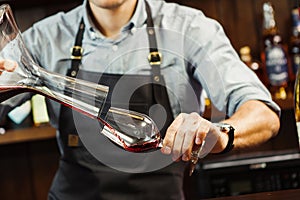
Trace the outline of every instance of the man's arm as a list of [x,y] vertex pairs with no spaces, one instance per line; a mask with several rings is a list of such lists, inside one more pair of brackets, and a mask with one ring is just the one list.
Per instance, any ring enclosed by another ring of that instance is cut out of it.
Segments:
[[[214,124],[198,115],[197,113],[193,113],[189,114],[181,114],[176,118],[167,131],[163,144],[162,152],[166,154],[172,154],[175,161],[182,156],[182,160],[187,161],[190,159],[192,148],[195,144],[201,145],[208,134],[213,134],[216,136],[217,140],[211,152],[214,153],[219,153],[226,147],[229,138],[227,134],[219,131],[219,129]],[[261,144],[277,134],[280,126],[279,116],[265,104],[256,100],[249,100],[239,107],[237,111],[230,118],[222,121],[231,125],[235,128],[234,149],[238,149],[255,146]]]
[[[267,105],[262,102],[254,100],[250,100],[241,105],[237,112],[228,119],[222,121],[231,125],[235,128],[235,132],[234,143],[235,149],[241,149],[255,146],[261,144],[265,142],[277,134],[280,126],[280,122],[278,114],[271,110]],[[219,152],[223,150],[227,144],[228,138],[227,134],[222,133],[220,139],[213,150],[214,153]]]

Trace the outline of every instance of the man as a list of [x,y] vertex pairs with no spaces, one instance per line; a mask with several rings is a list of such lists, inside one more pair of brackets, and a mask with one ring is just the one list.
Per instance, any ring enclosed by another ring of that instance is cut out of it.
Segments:
[[[200,148],[203,143],[203,149],[212,153],[226,153],[233,148],[238,149],[261,144],[277,134],[279,127],[279,107],[272,101],[268,92],[255,75],[239,59],[219,24],[215,21],[205,17],[201,11],[161,1],[127,0],[85,0],[82,5],[67,13],[60,13],[37,23],[23,34],[24,41],[36,62],[48,70],[110,86],[110,92],[108,100],[110,106],[121,107],[147,114],[156,122],[164,138],[161,156],[147,154],[140,156],[117,149],[110,143],[103,140],[96,144],[89,139],[92,133],[102,131],[95,122],[52,101],[48,105],[52,125],[58,129],[58,141],[62,155],[60,165],[49,194],[50,199],[184,199],[182,181],[187,161],[191,160],[192,150]],[[219,121],[226,124],[215,124],[201,117],[203,110],[203,89],[206,91],[213,104],[227,115]],[[78,144],[70,144],[69,135],[79,135],[81,140]],[[230,134],[219,130],[219,126],[231,126]],[[169,154],[174,162],[162,162]],[[6,69],[6,62],[0,62],[0,69]],[[71,54],[68,49],[74,47]],[[14,70],[9,65],[8,70]]]

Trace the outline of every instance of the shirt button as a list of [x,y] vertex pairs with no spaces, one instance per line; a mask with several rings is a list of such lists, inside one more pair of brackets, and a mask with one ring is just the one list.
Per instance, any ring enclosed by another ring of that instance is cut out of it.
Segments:
[[137,30],[134,26],[131,30],[131,33],[134,34]]
[[118,50],[118,46],[117,45],[113,45],[112,48],[113,51],[117,51]]
[[91,37],[94,41],[96,39],[96,35],[95,32],[91,32]]

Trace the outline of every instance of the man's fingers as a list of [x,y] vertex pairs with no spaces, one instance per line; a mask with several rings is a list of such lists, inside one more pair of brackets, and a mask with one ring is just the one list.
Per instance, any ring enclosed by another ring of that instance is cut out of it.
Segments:
[[182,160],[187,161],[191,159],[191,154],[195,147],[197,148],[200,147],[206,136],[209,131],[211,123],[206,120],[202,118],[196,113],[192,113],[189,117],[189,124],[187,124],[188,129],[187,129],[184,141],[182,148],[182,154],[183,152]]
[[172,159],[175,161],[181,158],[183,161],[187,161],[191,159],[191,154],[195,147],[199,148],[203,142],[211,127],[211,122],[207,121],[208,120],[202,118],[198,113],[194,113],[186,114],[182,113],[173,122],[168,129],[163,142],[163,148],[161,149],[162,153],[167,154],[172,154]]
[[167,130],[165,137],[163,141],[163,148],[161,149],[162,153],[167,154],[171,154],[173,146],[174,141],[177,133],[178,128],[180,127],[182,123],[184,118],[183,115],[185,114],[180,114],[179,116],[175,118],[175,119],[172,123]]
[[199,145],[202,144],[202,143],[206,136],[209,131],[210,131],[211,123],[205,120],[202,120],[199,127],[198,128],[196,135],[195,142],[195,144]]
[[17,62],[10,60],[0,60],[0,70],[2,71],[6,71],[10,72],[14,71],[17,66]]

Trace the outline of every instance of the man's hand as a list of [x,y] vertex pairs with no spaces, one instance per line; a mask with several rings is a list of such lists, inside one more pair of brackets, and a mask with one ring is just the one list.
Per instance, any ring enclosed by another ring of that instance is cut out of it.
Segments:
[[[219,129],[214,126],[211,122],[203,118],[197,113],[193,113],[189,114],[181,113],[173,122],[168,129],[165,136],[163,143],[163,148],[161,149],[162,153],[167,154],[172,154],[173,161],[181,159],[180,158],[184,161],[189,161],[191,158],[191,154],[193,147],[198,146],[199,148],[209,133],[210,137],[207,138],[211,141],[206,142],[204,146],[204,150],[211,151],[214,147],[220,137]],[[219,144],[215,146],[220,146]]]
[[5,71],[11,72],[14,71],[17,66],[18,66],[17,62],[10,60],[2,60],[4,59],[0,60],[0,76],[4,70]]

